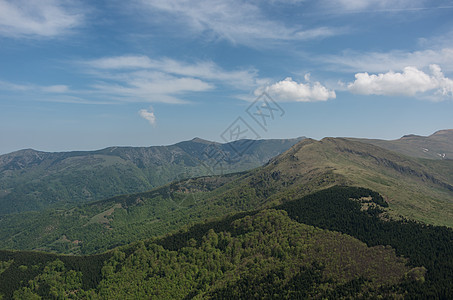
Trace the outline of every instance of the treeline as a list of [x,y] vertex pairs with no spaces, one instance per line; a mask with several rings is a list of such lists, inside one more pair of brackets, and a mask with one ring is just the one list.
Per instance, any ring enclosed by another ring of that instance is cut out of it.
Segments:
[[338,231],[355,237],[371,246],[380,245],[389,245],[396,249],[397,254],[408,258],[411,266],[422,266],[427,269],[426,280],[425,284],[417,284],[413,282],[407,283],[399,288],[406,290],[412,297],[424,299],[429,298],[437,298],[444,299],[453,298],[453,230],[446,227],[432,226],[409,220],[395,221],[384,221],[378,215],[383,211],[378,208],[372,208],[368,211],[361,211],[360,203],[348,200],[352,198],[358,199],[364,197],[372,196],[374,201],[379,204],[383,201],[382,197],[376,193],[367,189],[348,187],[333,187],[294,201],[288,202],[275,208],[285,210],[291,218],[299,222],[326,229]]
[[101,270],[105,262],[111,255],[111,252],[98,255],[82,256],[73,256],[59,255],[40,252],[26,251],[8,251],[0,250],[0,262],[9,262],[9,266],[0,273],[0,294],[2,294],[7,298],[11,298],[14,291],[18,289],[24,284],[31,280],[40,274],[44,272],[46,265],[58,259],[63,263],[68,270],[72,270],[81,273],[81,287],[88,290],[97,286],[102,278]]
[[341,295],[349,297],[360,295],[364,298],[397,296],[389,287],[400,282],[406,273],[410,272],[405,260],[398,258],[391,248],[370,248],[352,237],[302,224],[290,219],[283,210],[265,210],[252,215],[245,215],[234,220],[230,219],[224,223],[236,233],[234,237],[230,231],[219,231],[198,227],[198,231],[193,231],[204,235],[189,235],[185,245],[175,251],[167,249],[155,242],[139,242],[112,251],[110,258],[105,260],[102,270],[102,280],[93,288],[88,289],[83,287],[80,279],[84,274],[58,259],[46,264],[43,271],[16,290],[13,294],[16,299],[39,297],[47,298],[92,299],[189,299],[195,297],[206,299],[243,299],[247,298],[292,299],[299,297],[308,298],[331,298]]
[[[390,298],[398,297],[451,299],[453,295],[453,230],[443,227],[429,226],[411,221],[386,221],[380,218],[386,203],[380,195],[368,189],[352,187],[333,187],[268,210],[245,212],[185,228],[174,234],[135,243],[98,256],[63,256],[33,252],[0,251],[0,292],[5,298],[30,299],[36,298],[103,299],[155,298],[160,299],[189,299],[194,297],[210,299],[282,299]],[[363,201],[374,203],[364,210]]]

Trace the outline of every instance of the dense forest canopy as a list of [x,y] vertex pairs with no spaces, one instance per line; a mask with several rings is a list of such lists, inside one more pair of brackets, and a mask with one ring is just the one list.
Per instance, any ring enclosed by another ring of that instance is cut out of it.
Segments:
[[430,226],[407,220],[387,220],[385,209],[387,204],[379,194],[368,189],[351,187],[333,187],[269,209],[246,212],[195,225],[164,237],[141,241],[95,256],[65,256],[32,252],[0,251],[0,292],[4,297],[17,299],[48,298],[96,299],[138,297],[148,297],[182,299],[195,298],[225,299],[230,298],[329,298],[348,297],[361,298],[402,296],[412,298],[447,298],[453,296],[453,231],[445,227]]

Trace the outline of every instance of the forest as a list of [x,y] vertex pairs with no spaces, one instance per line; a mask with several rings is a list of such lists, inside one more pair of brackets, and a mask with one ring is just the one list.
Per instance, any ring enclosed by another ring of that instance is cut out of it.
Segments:
[[116,299],[139,298],[178,299],[239,299],[352,298],[399,297],[420,299],[433,298],[451,298],[453,294],[453,231],[447,227],[429,226],[402,218],[398,220],[390,219],[386,215],[387,204],[379,194],[364,188],[337,186],[267,209],[240,213],[186,227],[173,234],[136,242],[130,245],[118,247],[101,255],[81,256],[53,255],[36,252],[0,251],[0,292],[4,299]]

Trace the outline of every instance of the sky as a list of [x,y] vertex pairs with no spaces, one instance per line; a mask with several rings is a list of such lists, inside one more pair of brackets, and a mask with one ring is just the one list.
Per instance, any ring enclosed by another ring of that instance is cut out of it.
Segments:
[[172,144],[197,137],[218,142],[227,142],[243,138],[253,139],[340,136],[396,139],[406,134],[429,135],[438,130],[453,128],[453,1],[437,0],[227,0],[143,0],[119,1],[47,0],[0,0],[0,154],[27,148],[45,151],[93,150],[113,146],[147,146]]

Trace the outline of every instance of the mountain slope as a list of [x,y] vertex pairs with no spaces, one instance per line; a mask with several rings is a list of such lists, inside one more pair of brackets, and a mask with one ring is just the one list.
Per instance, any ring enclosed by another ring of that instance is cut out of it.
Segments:
[[187,227],[171,235],[137,242],[97,256],[59,256],[33,252],[20,252],[0,251],[0,292],[7,300],[13,296],[20,299],[48,298],[97,299],[153,298],[158,299],[244,299],[248,298],[293,299],[323,299],[426,298],[450,299],[453,295],[453,231],[444,227],[426,226],[410,221],[385,221],[381,219],[383,200],[379,194],[364,188],[333,187],[283,204],[274,208],[241,213]]
[[[335,185],[349,185],[371,188],[383,195],[389,205],[388,213],[395,218],[402,216],[431,224],[453,226],[453,187],[451,178],[442,174],[453,171],[453,164],[443,164],[443,172],[437,172],[435,168],[429,167],[419,161],[372,145],[343,139],[326,138],[320,141],[307,139],[298,143],[283,154],[273,159],[266,165],[248,172],[219,176],[211,176],[179,181],[143,193],[120,196],[63,210],[54,210],[0,216],[0,248],[54,251],[68,253],[95,253],[147,237],[160,235],[177,230],[182,226],[231,213],[271,207]],[[450,161],[442,159],[439,164]]]
[[354,140],[372,144],[396,152],[409,156],[430,159],[453,159],[453,129],[448,129],[446,130],[440,130],[429,136],[410,135],[406,135],[399,139],[387,141],[388,140],[368,139],[360,139],[350,138],[350,140]]
[[[13,294],[17,297],[31,298],[34,294],[47,298],[49,291],[57,297],[70,294],[75,298],[85,298],[89,295],[95,299],[128,298],[131,292],[138,298],[150,297],[179,299],[196,297],[206,298],[242,298],[246,292],[264,297],[271,289],[273,294],[284,293],[332,296],[341,291],[351,293],[359,291],[374,294],[377,289],[400,283],[410,268],[406,266],[407,260],[396,256],[392,249],[381,247],[369,247],[352,237],[302,224],[290,219],[285,211],[265,210],[264,211],[238,215],[193,227],[179,233],[154,240],[135,243],[98,257],[105,261],[96,260],[94,256],[88,256],[85,263],[81,258],[29,253],[0,252],[0,260],[5,267],[0,277],[0,292],[9,297]],[[350,290],[342,286],[353,282],[358,286]],[[298,285],[298,281],[307,281],[307,285]],[[322,288],[328,282],[329,288]],[[384,290],[376,293],[385,294]]]
[[301,190],[294,182],[303,181],[308,177],[318,176],[325,173],[324,178],[332,178],[336,183],[370,188],[382,194],[389,203],[394,215],[400,215],[432,224],[453,226],[453,179],[445,173],[453,174],[453,164],[446,160],[442,171],[432,165],[428,165],[419,161],[373,145],[339,138],[326,138],[318,142],[311,140],[302,141],[280,156],[274,159],[262,169],[262,174],[278,173],[282,182],[293,182],[286,193],[291,198]]
[[228,173],[247,170],[264,164],[271,158],[281,153],[301,139],[279,140],[238,141],[226,144],[222,144],[196,139],[169,146],[147,147],[113,147],[95,151],[50,153],[31,150],[24,150],[0,156],[0,214],[43,209],[47,207],[63,207],[77,203],[103,199],[117,195],[145,191],[172,181],[197,176]]

